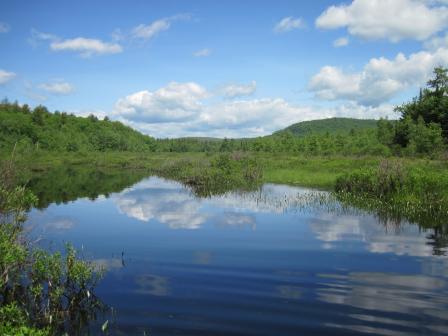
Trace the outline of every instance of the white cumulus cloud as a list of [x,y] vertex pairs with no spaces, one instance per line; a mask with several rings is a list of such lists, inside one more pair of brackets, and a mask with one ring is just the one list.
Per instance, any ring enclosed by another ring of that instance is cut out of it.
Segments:
[[14,72],[10,72],[0,69],[0,85],[4,84],[10,81],[11,80],[16,77],[16,74]]
[[69,83],[61,81],[56,82],[48,83],[43,83],[38,86],[41,89],[51,94],[58,95],[66,95],[72,93],[74,89],[72,85]]
[[310,90],[315,93],[317,97],[327,100],[348,100],[355,101],[364,105],[377,105],[387,101],[397,94],[413,86],[423,85],[430,77],[434,68],[439,65],[448,65],[448,49],[440,48],[434,52],[426,51],[422,51],[412,54],[407,57],[400,52],[394,59],[380,58],[372,58],[364,67],[360,72],[346,72],[339,67],[329,66],[324,66],[311,80],[309,86]]
[[113,54],[119,53],[123,50],[121,46],[116,43],[112,43],[104,42],[98,39],[85,38],[81,37],[76,38],[63,40],[61,41],[55,41],[50,44],[50,49],[54,51],[69,51],[78,52],[83,57],[90,57],[94,55]]
[[222,94],[227,98],[233,98],[247,96],[254,94],[256,90],[257,85],[256,81],[251,81],[250,83],[246,84],[231,84],[226,86],[222,88]]
[[246,137],[266,135],[296,122],[317,119],[343,116],[348,117],[365,118],[394,117],[393,107],[386,104],[374,107],[360,105],[355,102],[349,102],[336,107],[304,106],[291,103],[282,98],[272,98],[229,100],[204,99],[211,96],[206,89],[195,83],[181,83],[173,82],[155,91],[143,90],[127,96],[118,100],[111,116],[143,132],[159,138],[189,136],[234,137]]
[[50,43],[50,50],[59,52],[60,51],[69,51],[79,53],[80,56],[86,58],[97,55],[113,54],[120,53],[124,50],[120,44],[116,43],[105,42],[99,39],[79,37],[68,39],[63,39],[53,34],[39,31],[33,28],[31,31],[31,35],[28,41],[32,46],[37,47],[41,41],[46,41]]
[[430,4],[428,2],[416,0],[355,0],[351,3],[328,7],[316,20],[316,26],[319,28],[328,29],[347,28],[350,34],[366,39],[387,39],[394,42],[404,39],[411,39],[424,40],[436,33],[445,29],[448,25],[448,8],[440,4],[440,2]]
[[154,21],[154,22],[148,25],[141,24],[136,27],[132,30],[132,36],[135,38],[150,39],[157,35],[157,34],[161,32],[169,29],[171,25],[168,19],[162,19],[160,20]]
[[305,27],[305,24],[302,18],[286,17],[281,20],[275,25],[274,30],[277,33],[282,33],[292,31],[292,30],[301,28]]
[[184,83],[171,82],[166,86],[152,92],[147,90],[140,91],[118,100],[115,106],[114,114],[125,118],[129,120],[149,122],[152,123],[177,121],[190,119],[201,111],[202,105],[201,100],[207,96],[207,92],[204,88],[194,82]]
[[151,39],[156,36],[160,33],[169,29],[174,21],[182,20],[186,20],[190,19],[190,14],[179,14],[171,17],[156,20],[149,24],[141,24],[133,28],[131,32],[131,37],[139,39],[147,40]]

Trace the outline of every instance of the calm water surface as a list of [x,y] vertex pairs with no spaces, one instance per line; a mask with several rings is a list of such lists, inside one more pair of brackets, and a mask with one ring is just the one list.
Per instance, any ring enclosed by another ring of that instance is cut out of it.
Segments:
[[34,234],[42,238],[41,244],[57,250],[64,241],[71,241],[78,248],[82,248],[86,257],[107,268],[108,272],[98,288],[98,295],[117,313],[108,317],[111,321],[111,334],[120,335],[174,335],[339,335],[364,334],[387,335],[448,335],[448,259],[445,255],[446,248],[436,231],[420,229],[417,225],[406,223],[388,223],[359,211],[344,211],[336,204],[330,207],[307,206],[296,200],[311,190],[266,183],[259,191],[247,193],[235,192],[205,199],[199,199],[177,182],[151,177],[121,191],[92,200],[83,198],[64,204],[52,204],[44,210],[33,210],[28,218]]

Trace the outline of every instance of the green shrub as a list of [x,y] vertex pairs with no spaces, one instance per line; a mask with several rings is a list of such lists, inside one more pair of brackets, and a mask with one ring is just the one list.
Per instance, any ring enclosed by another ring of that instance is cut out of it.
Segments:
[[92,317],[101,304],[93,293],[94,288],[102,275],[101,270],[96,269],[94,265],[78,258],[76,251],[71,245],[67,245],[64,256],[59,253],[50,253],[34,248],[23,234],[23,224],[26,219],[26,212],[38,200],[31,192],[22,187],[10,187],[4,178],[0,183],[0,335],[42,335],[55,334],[64,331],[80,330]]

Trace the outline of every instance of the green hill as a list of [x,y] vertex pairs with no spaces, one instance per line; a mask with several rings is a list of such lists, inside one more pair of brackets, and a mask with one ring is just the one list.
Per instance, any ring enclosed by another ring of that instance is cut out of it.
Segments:
[[86,118],[56,111],[52,114],[44,106],[38,106],[32,110],[26,105],[13,104],[3,101],[0,105],[0,149],[9,150],[16,144],[20,149],[33,148],[38,148],[55,151],[76,151],[80,150],[91,151],[141,151],[154,150],[155,139],[139,132],[117,121],[101,120],[92,115]]
[[286,132],[292,133],[294,135],[299,137],[303,137],[312,134],[322,134],[327,133],[331,134],[346,133],[350,132],[350,130],[371,129],[377,127],[377,120],[367,119],[341,118],[330,118],[326,119],[307,121],[301,122],[291,125],[284,129],[276,132],[274,134],[279,134]]

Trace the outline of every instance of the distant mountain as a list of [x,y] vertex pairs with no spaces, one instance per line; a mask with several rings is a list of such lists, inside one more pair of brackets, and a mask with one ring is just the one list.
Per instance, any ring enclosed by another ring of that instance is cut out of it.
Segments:
[[347,133],[351,130],[369,129],[377,127],[377,120],[367,119],[341,118],[329,118],[318,120],[306,121],[293,124],[282,130],[275,132],[274,135],[283,133],[288,132],[296,136],[301,137],[306,136],[312,134],[322,134],[327,132],[331,134],[340,133]]

